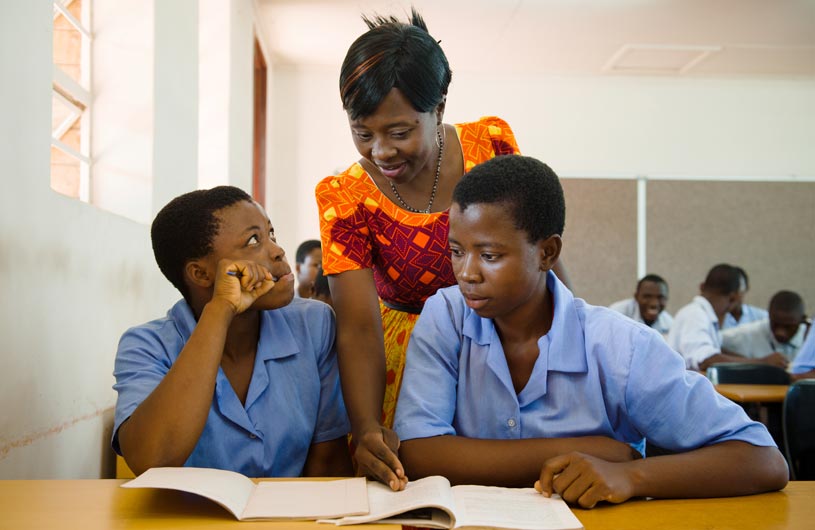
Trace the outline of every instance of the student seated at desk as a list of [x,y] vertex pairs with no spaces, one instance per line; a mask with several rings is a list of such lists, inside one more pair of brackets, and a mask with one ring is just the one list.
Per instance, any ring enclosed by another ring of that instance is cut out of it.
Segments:
[[815,333],[810,329],[800,350],[791,368],[791,376],[793,381],[804,379],[815,379]]
[[[548,166],[530,157],[497,157],[474,168],[455,188],[450,214],[449,242],[457,285],[440,290],[427,301],[411,337],[394,429],[401,439],[400,457],[410,478],[441,474],[456,483],[520,486],[536,485],[544,494],[559,493],[566,501],[590,508],[600,501],[621,502],[635,496],[688,497],[743,495],[782,488],[789,478],[786,463],[763,424],[750,421],[739,406],[718,395],[706,377],[685,370],[684,362],[655,331],[606,308],[592,306],[574,296],[550,270],[560,255],[565,214],[564,196],[557,177]],[[639,459],[630,447],[642,447],[645,437],[680,454]]]
[[334,348],[334,312],[323,303],[294,297],[294,278],[282,248],[276,242],[271,222],[262,207],[243,191],[230,185],[187,193],[171,201],[156,215],[151,231],[154,254],[160,270],[184,297],[164,317],[128,330],[121,339],[115,362],[117,400],[112,446],[136,473],[158,466],[194,466],[232,470],[251,477],[353,475],[345,437],[350,428],[342,398]]
[[705,372],[710,365],[726,362],[764,363],[786,368],[788,361],[782,354],[775,352],[763,357],[754,359],[744,357],[722,349],[721,327],[725,317],[737,302],[740,288],[740,274],[737,268],[727,264],[719,264],[710,269],[705,280],[700,286],[700,295],[696,296],[691,303],[681,308],[676,315],[667,339],[668,345],[685,358],[687,369]]
[[734,265],[740,276],[740,286],[735,303],[731,309],[725,316],[721,329],[729,329],[754,322],[766,319],[768,316],[768,312],[761,308],[744,303],[749,287],[749,279],[745,269]]
[[668,299],[668,284],[663,278],[655,274],[648,274],[638,281],[633,298],[618,301],[608,307],[634,320],[645,324],[659,332],[663,336],[667,336],[674,318],[665,310]]
[[766,357],[775,352],[781,353],[790,363],[794,360],[803,342],[807,328],[804,304],[803,300],[797,293],[790,291],[780,291],[772,297],[769,305],[768,318],[726,329],[722,333],[722,348],[745,357],[755,359]]

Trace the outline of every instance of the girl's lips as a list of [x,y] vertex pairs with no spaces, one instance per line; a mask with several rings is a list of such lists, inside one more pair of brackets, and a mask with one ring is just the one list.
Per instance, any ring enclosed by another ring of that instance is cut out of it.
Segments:
[[483,307],[489,300],[485,298],[481,298],[465,296],[465,302],[467,306],[474,310],[477,310]]
[[287,273],[281,276],[273,276],[272,280],[276,282],[285,281],[292,281],[294,280],[294,276],[292,272]]

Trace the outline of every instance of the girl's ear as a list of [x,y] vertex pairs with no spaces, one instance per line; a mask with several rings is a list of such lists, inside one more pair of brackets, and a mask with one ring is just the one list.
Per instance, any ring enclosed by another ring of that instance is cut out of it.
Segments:
[[538,243],[540,262],[540,269],[543,271],[547,271],[552,269],[559,258],[562,247],[562,240],[560,234],[554,234]]
[[199,260],[191,260],[185,266],[185,278],[191,285],[203,288],[208,288],[212,286],[214,282],[214,278],[210,274],[206,264]]

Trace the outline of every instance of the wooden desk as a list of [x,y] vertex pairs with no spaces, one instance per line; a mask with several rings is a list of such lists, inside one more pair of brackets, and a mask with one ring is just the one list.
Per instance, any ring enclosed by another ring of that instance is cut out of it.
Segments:
[[[124,489],[119,487],[125,480],[0,480],[0,527],[18,530],[59,528],[90,530],[189,529],[193,528],[247,530],[276,529],[314,529],[329,530],[335,527],[309,522],[238,522],[229,513],[212,502],[196,496],[175,491],[146,489]],[[606,505],[590,510],[575,509],[575,514],[587,530],[684,530],[689,529],[726,530],[746,529],[783,530],[811,528],[815,517],[815,482],[791,482],[784,491],[746,497],[688,500],[634,500],[618,505]],[[365,525],[360,530],[399,528],[391,525]]]
[[741,403],[783,403],[788,389],[788,385],[767,385],[745,384],[720,384],[715,386],[716,390],[724,396],[734,401]]

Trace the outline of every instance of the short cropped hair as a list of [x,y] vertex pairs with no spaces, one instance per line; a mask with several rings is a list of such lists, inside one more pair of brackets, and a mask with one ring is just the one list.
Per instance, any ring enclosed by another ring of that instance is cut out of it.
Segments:
[[242,201],[252,202],[253,198],[241,189],[233,186],[219,186],[211,189],[193,191],[174,198],[158,212],[151,226],[151,236],[154,255],[159,268],[166,278],[179,290],[186,300],[190,302],[188,289],[184,281],[184,268],[189,261],[201,258],[212,252],[213,248],[212,243],[219,230],[220,221],[216,215],[217,211]]
[[321,243],[319,240],[315,240],[307,240],[301,243],[298,247],[296,251],[295,257],[296,263],[303,264],[307,256],[315,249],[321,249]]
[[805,306],[803,300],[799,294],[791,291],[783,290],[774,294],[770,301],[769,310],[771,312],[777,311],[795,313],[799,312],[804,315],[805,311]]
[[737,293],[740,289],[740,274],[737,268],[728,264],[718,264],[709,270],[703,286],[704,289],[712,293],[727,295]]
[[562,235],[565,222],[565,201],[562,188],[558,177],[550,167],[535,158],[519,155],[501,155],[477,165],[460,180],[453,191],[453,202],[457,204],[462,211],[472,204],[489,203],[506,203],[506,211],[513,219],[515,227],[526,232],[531,243],[536,243],[555,234]]
[[339,83],[343,107],[353,119],[372,115],[392,88],[398,88],[418,112],[431,112],[445,99],[452,75],[447,59],[439,44],[429,33],[423,18],[412,8],[409,23],[400,22],[396,17],[375,16],[371,18],[362,16],[369,30],[354,41],[350,47],[342,64]]
[[750,287],[749,278],[746,272],[743,268],[738,266],[734,266],[734,267],[738,272],[741,278],[743,278],[745,283],[745,287],[746,291],[749,291]]
[[668,284],[666,280],[664,280],[661,276],[654,274],[647,274],[641,278],[638,282],[636,286],[636,291],[638,292],[643,282],[652,282],[660,284],[664,284],[668,289]]

